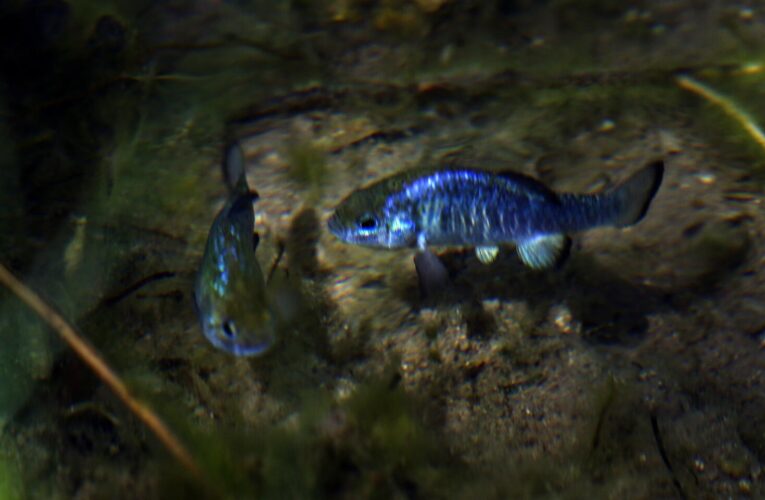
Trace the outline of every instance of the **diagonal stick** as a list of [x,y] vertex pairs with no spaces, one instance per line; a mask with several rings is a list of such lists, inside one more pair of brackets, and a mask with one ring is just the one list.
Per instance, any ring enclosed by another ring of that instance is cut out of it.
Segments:
[[9,289],[28,306],[38,314],[75,352],[116,395],[155,435],[175,458],[196,478],[204,477],[199,466],[186,448],[152,409],[142,403],[133,396],[126,385],[107,364],[96,350],[84,339],[74,329],[63,317],[47,304],[33,291],[16,278],[4,265],[0,264],[0,282]]
[[729,98],[721,94],[710,87],[686,75],[680,75],[675,78],[677,85],[681,88],[696,94],[717,105],[727,114],[736,120],[764,150],[765,148],[765,133],[749,115],[741,109]]

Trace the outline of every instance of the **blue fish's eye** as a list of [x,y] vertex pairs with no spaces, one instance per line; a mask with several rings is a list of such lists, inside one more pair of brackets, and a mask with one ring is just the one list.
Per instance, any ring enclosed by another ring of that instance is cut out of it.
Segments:
[[361,229],[366,230],[374,230],[377,226],[377,221],[375,217],[371,215],[367,214],[359,218],[358,225]]
[[225,320],[222,324],[222,330],[225,335],[230,339],[232,339],[236,337],[236,329],[232,321],[228,320]]

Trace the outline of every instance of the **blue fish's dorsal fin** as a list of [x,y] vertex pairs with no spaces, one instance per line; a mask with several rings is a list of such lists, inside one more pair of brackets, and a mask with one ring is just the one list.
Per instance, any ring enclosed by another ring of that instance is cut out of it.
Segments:
[[245,171],[245,156],[242,148],[238,141],[234,140],[226,144],[222,166],[224,179],[229,189],[234,192],[244,193],[250,191],[247,183]]
[[510,182],[510,184],[518,189],[549,201],[558,203],[559,199],[557,194],[537,179],[515,171],[506,170],[497,172],[496,175]]

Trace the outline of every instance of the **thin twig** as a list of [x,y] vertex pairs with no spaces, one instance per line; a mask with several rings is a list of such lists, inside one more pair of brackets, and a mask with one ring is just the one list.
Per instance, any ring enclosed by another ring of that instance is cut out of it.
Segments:
[[692,92],[719,106],[727,114],[736,120],[752,137],[765,151],[765,134],[762,130],[751,117],[730,99],[704,84],[686,75],[676,76],[676,82],[679,87]]
[[0,264],[0,282],[4,285],[33,310],[54,330],[117,396],[156,436],[173,456],[196,478],[202,478],[201,469],[186,448],[153,410],[136,399],[125,384],[86,340],[81,337],[67,321],[47,304],[33,291],[16,278],[4,265]]

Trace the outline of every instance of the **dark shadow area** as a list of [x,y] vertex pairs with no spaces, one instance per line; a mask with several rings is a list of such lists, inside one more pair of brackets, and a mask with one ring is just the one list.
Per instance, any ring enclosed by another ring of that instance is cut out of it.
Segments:
[[[50,240],[94,182],[102,179],[98,167],[104,144],[111,140],[112,132],[109,125],[99,117],[98,101],[107,91],[106,87],[94,88],[100,83],[109,81],[112,89],[116,89],[117,74],[125,70],[125,30],[116,20],[105,16],[96,23],[85,39],[78,43],[73,42],[72,35],[76,30],[71,8],[66,2],[54,0],[21,2],[7,2],[0,9],[0,61],[3,68],[2,79],[3,99],[0,104],[4,128],[1,132],[12,142],[13,150],[5,152],[2,179],[8,179],[17,185],[17,206],[6,205],[0,217],[0,225],[6,226],[3,215],[16,214],[17,222],[6,225],[20,229],[20,234],[4,234],[15,243],[10,249],[13,255],[2,255],[19,267],[29,265],[29,260],[39,249],[34,246],[34,239]],[[124,83],[118,90],[128,91]]]
[[584,337],[596,343],[631,345],[640,341],[648,326],[646,316],[670,306],[669,302],[675,291],[632,283],[586,254],[575,253],[559,271],[533,271],[525,268],[510,249],[504,249],[497,260],[487,267],[476,261],[472,251],[449,251],[440,255],[450,274],[451,279],[450,288],[437,298],[421,298],[417,292],[417,276],[401,277],[406,282],[394,284],[394,289],[416,310],[429,307],[448,308],[461,304],[467,306],[466,320],[471,327],[471,335],[486,330],[490,322],[486,322],[486,314],[476,314],[477,309],[482,310],[480,303],[485,300],[496,299],[503,301],[525,301],[543,317],[553,304],[566,304],[570,309],[574,320],[581,323]]
[[286,246],[287,260],[289,272],[307,278],[314,279],[319,276],[319,266],[316,249],[320,236],[321,224],[315,209],[311,208],[305,208],[293,216],[287,236]]
[[300,395],[309,387],[313,387],[327,376],[326,370],[334,372],[337,368],[327,361],[332,358],[328,336],[328,319],[335,308],[319,284],[322,276],[317,257],[317,246],[322,225],[314,208],[305,208],[293,215],[285,243],[287,268],[279,267],[275,269],[267,288],[272,299],[285,314],[286,318],[281,328],[280,335],[272,349],[261,357],[253,358],[251,364],[258,377],[272,394],[292,404],[298,404]]

